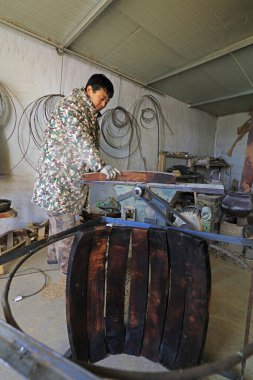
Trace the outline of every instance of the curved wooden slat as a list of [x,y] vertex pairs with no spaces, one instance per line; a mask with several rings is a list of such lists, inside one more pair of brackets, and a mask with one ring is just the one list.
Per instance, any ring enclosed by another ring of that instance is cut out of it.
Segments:
[[104,306],[105,282],[105,256],[106,254],[108,237],[110,229],[103,226],[95,229],[89,261],[87,291],[87,328],[89,344],[89,358],[91,362],[95,362],[104,358],[107,354],[105,338]]
[[124,352],[125,336],[124,315],[125,293],[125,287],[129,246],[131,230],[123,227],[117,227],[113,228],[109,238],[108,260],[107,279],[106,310],[106,337],[108,353],[113,354]]
[[131,273],[130,280],[129,315],[128,323],[126,327],[126,338],[125,353],[138,356],[140,355],[142,339],[143,335],[147,301],[148,289],[148,247],[147,230],[134,228],[132,231],[132,253],[130,273]]
[[186,285],[186,294],[184,318],[181,339],[175,366],[177,368],[185,368],[193,366],[199,363],[202,354],[207,332],[209,313],[209,305],[211,290],[211,275],[208,251],[206,242],[194,237],[184,236],[185,255]]
[[[158,361],[169,369],[189,367],[198,364],[202,353],[207,331],[211,282],[210,263],[206,244],[203,240],[189,235],[180,230],[152,228],[146,229],[138,226],[134,228],[125,226],[108,226],[102,224],[95,227],[87,227],[76,236],[70,257],[66,296],[67,322],[72,355],[75,359],[95,362],[105,357],[108,352],[113,354],[123,352],[133,355],[142,355],[153,361]],[[128,319],[124,327],[124,303],[128,255],[131,256],[130,275],[130,289]],[[106,275],[106,260],[108,252],[107,278]],[[129,253],[132,247],[132,255]]]
[[198,364],[201,356],[206,336],[209,312],[208,306],[210,295],[210,265],[206,243],[200,239],[186,234],[182,231],[172,231],[168,229],[167,233],[170,250],[171,270],[171,290],[167,313],[167,318],[160,353],[161,363],[171,369],[178,368],[184,368]]
[[184,257],[183,241],[179,239],[178,234],[173,231],[167,230],[170,262],[170,289],[167,307],[165,324],[158,358],[160,363],[170,369],[174,368],[181,337],[184,314],[186,291],[185,266]]
[[163,331],[166,309],[167,295],[169,291],[169,272],[168,255],[167,236],[165,231],[150,229],[148,233],[149,245],[150,267],[149,292],[147,311],[141,355],[153,361],[157,361],[157,358],[160,346]]
[[74,359],[82,361],[87,361],[88,357],[88,347],[87,324],[87,288],[88,266],[89,257],[91,249],[94,232],[94,227],[78,234],[77,234],[73,243],[69,259],[66,289],[66,308],[67,326],[72,356]]

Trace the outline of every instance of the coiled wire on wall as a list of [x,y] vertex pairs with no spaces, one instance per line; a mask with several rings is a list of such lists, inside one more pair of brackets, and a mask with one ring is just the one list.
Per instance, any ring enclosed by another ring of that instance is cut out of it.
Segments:
[[[138,122],[142,128],[147,129],[154,127],[158,128],[157,129],[157,144],[158,156],[159,152],[164,150],[165,136],[165,127],[169,130],[172,135],[175,135],[171,127],[165,118],[163,114],[161,106],[158,100],[154,96],[150,95],[144,95],[137,100],[134,107],[133,114],[135,118]],[[145,101],[149,102],[152,105],[148,107],[142,107]]]
[[[0,82],[0,147],[7,146],[15,132],[17,135],[18,145],[21,152],[21,157],[18,162],[6,170],[4,170],[2,174],[8,174],[24,160],[35,170],[35,166],[29,161],[28,154],[31,140],[33,141],[35,146],[39,149],[42,147],[44,131],[49,120],[52,109],[59,100],[59,99],[65,95],[59,94],[52,94],[43,96],[32,102],[25,108],[17,97],[7,86]],[[21,107],[22,113],[18,122],[17,109],[15,104],[17,104]],[[27,126],[28,126],[28,137],[27,139],[23,136]],[[22,145],[22,137],[26,142],[26,146]],[[12,125],[10,130],[8,133],[8,124]],[[4,153],[8,158],[8,152]],[[3,157],[0,159],[4,161]]]
[[[140,146],[140,129],[138,124],[131,113],[124,108],[119,106],[114,109],[109,109],[103,114],[103,118],[101,124],[101,131],[100,148],[109,156],[113,158],[120,159],[125,159],[133,155],[137,150]],[[133,145],[133,139],[135,139],[135,143]]]
[[[32,140],[34,144],[39,150],[42,148],[45,129],[49,121],[50,117],[52,111],[55,106],[64,95],[60,94],[50,94],[41,97],[35,100],[28,105],[24,110],[20,118],[18,125],[18,142],[22,155],[21,159],[19,161],[15,166],[15,167],[24,159],[35,171],[37,166],[33,164],[31,160],[28,156],[28,153],[31,141]],[[22,138],[23,128],[21,128],[24,122],[24,118],[27,121],[29,130],[28,131],[28,140],[25,148],[22,144]]]
[[[158,155],[161,150],[164,150],[165,136],[165,128],[169,129],[170,133],[174,135],[174,133],[171,127],[165,118],[162,112],[161,106],[156,98],[151,95],[143,95],[136,103],[132,114],[122,107],[117,107],[104,112],[101,124],[101,133],[100,148],[110,157],[118,159],[128,159],[128,167],[129,165],[129,158],[134,155],[134,153],[139,152],[142,161],[145,169],[147,171],[146,161],[143,155],[141,145],[142,137],[142,129],[148,129],[155,126],[157,129],[157,147]],[[152,104],[151,106],[142,108],[145,100]]]
[[[13,100],[10,91],[5,85],[0,82],[0,147],[4,147],[5,143],[6,145],[12,136],[16,128],[17,122],[17,111]],[[14,118],[13,123],[13,125],[9,133],[8,135],[5,128],[6,127],[10,119],[11,115],[12,113]]]

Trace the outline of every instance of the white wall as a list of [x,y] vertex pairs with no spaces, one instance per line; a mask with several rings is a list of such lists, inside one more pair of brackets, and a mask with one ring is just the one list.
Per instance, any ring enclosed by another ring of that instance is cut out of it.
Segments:
[[[9,88],[13,94],[13,100],[17,110],[17,120],[19,120],[22,112],[22,108],[18,101],[19,100],[25,108],[32,102],[42,96],[61,92],[66,95],[72,88],[84,86],[92,73],[102,72],[108,76],[114,84],[116,94],[107,107],[112,108],[120,105],[132,112],[135,103],[143,94],[151,94],[160,102],[164,115],[174,131],[173,136],[167,128],[163,141],[164,149],[168,151],[186,151],[191,154],[202,155],[214,155],[214,143],[216,127],[216,118],[201,111],[187,108],[187,105],[173,98],[153,92],[119,76],[75,57],[66,55],[59,56],[54,48],[50,46],[4,26],[0,26],[0,59],[1,65],[0,82]],[[7,175],[2,175],[0,179],[0,198],[7,198],[12,200],[12,205],[18,212],[18,217],[0,220],[0,233],[19,227],[26,227],[28,222],[41,222],[45,220],[46,216],[45,212],[31,204],[30,200],[32,192],[35,171],[24,159],[17,165],[22,156],[18,143],[18,140],[26,150],[29,139],[28,121],[24,118],[8,142],[0,151],[0,167],[7,171],[14,166],[18,165]],[[141,142],[143,154],[146,160],[148,170],[155,170],[157,166],[157,131],[154,124],[153,127],[144,133]],[[138,152],[129,162],[129,168],[127,160],[116,160],[113,164],[121,169],[143,169]],[[35,167],[39,156],[39,151],[30,139],[29,147],[26,156],[27,160]],[[7,136],[13,126],[13,115],[2,133]],[[4,135],[0,135],[1,140]]]
[[215,154],[217,157],[222,156],[231,166],[231,175],[230,180],[225,183],[226,188],[229,188],[231,184],[233,179],[240,181],[244,160],[247,141],[248,134],[245,135],[237,144],[234,149],[231,157],[227,156],[227,152],[232,145],[235,140],[237,136],[237,128],[244,124],[249,118],[249,113],[240,113],[232,115],[220,117],[217,120],[217,128],[215,146]]

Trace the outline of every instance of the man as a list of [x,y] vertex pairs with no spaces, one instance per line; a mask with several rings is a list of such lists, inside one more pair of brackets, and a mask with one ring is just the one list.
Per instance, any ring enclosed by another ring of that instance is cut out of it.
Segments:
[[[85,172],[93,171],[105,174],[107,179],[113,179],[121,172],[102,161],[99,151],[99,127],[97,119],[102,109],[106,106],[113,95],[114,89],[110,80],[102,74],[94,74],[88,81],[85,88],[74,89],[69,96],[64,97],[56,106],[52,113],[45,135],[44,144],[39,161],[38,170],[36,174],[34,190],[32,199],[33,203],[47,210],[49,221],[49,234],[52,235],[73,227],[76,222],[75,216],[80,215],[86,199],[87,187],[79,182]],[[73,238],[69,237],[48,247],[48,263],[58,262],[61,272],[67,273],[68,260]]]

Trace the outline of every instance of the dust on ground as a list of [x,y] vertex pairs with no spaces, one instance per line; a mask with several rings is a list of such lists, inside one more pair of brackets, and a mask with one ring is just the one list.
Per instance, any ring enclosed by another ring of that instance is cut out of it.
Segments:
[[56,282],[49,283],[43,290],[42,293],[43,296],[51,300],[61,297],[65,295],[66,283],[66,276],[61,276],[59,280]]

